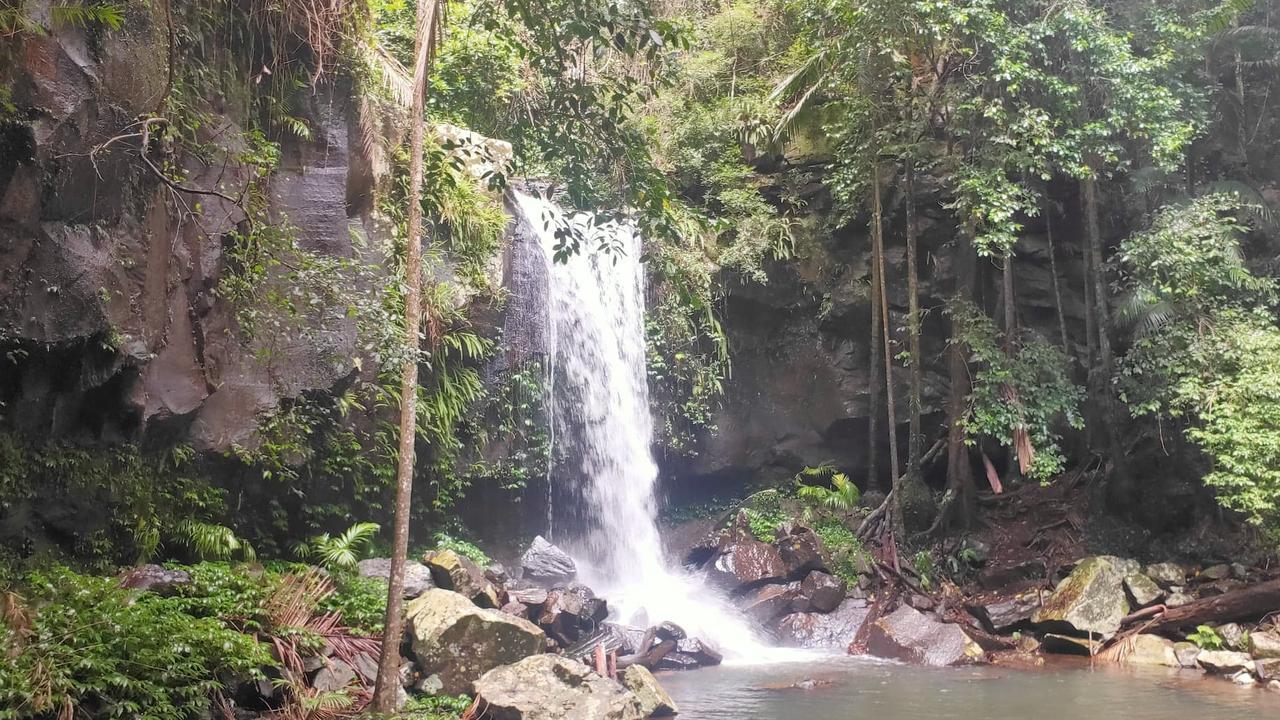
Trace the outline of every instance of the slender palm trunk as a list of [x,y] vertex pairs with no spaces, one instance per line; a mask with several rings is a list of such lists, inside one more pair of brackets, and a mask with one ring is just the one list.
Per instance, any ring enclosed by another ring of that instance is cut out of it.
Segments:
[[1046,201],[1043,212],[1044,213],[1053,292],[1054,292],[1055,305],[1063,352],[1069,355],[1070,351],[1069,341],[1065,319],[1057,265],[1053,226],[1052,211],[1050,204]]
[[902,522],[901,495],[898,491],[901,479],[899,466],[894,388],[892,377],[892,350],[890,336],[890,323],[885,278],[885,250],[883,226],[883,211],[880,184],[880,169],[877,163],[873,168],[872,178],[873,218],[873,254],[877,275],[883,359],[885,374],[885,398],[889,445],[889,461],[891,476],[891,492],[894,498],[891,507],[893,532],[895,537],[901,535]]
[[919,478],[921,473],[922,449],[921,407],[922,379],[922,362],[920,342],[921,326],[917,256],[917,237],[918,233],[915,202],[915,178],[913,163],[908,159],[905,165],[906,251],[907,273],[909,300],[908,337],[910,360],[908,462],[907,473],[914,478]]
[[434,0],[424,0],[418,4],[410,138],[410,178],[405,267],[405,341],[407,352],[401,371],[399,440],[392,556],[389,579],[384,632],[373,701],[374,711],[390,714],[396,710],[400,678],[400,647],[403,630],[403,595],[415,453],[417,407],[419,334],[422,323],[421,277],[422,273],[422,204],[425,90],[431,59],[434,53],[439,3]]
[[868,396],[867,489],[877,487],[880,483],[878,464],[879,456],[878,450],[881,439],[879,428],[879,420],[881,413],[881,389],[877,380],[881,362],[880,293],[879,267],[877,262],[875,232],[873,227],[871,234],[871,245],[869,308],[870,313],[869,358],[867,380]]

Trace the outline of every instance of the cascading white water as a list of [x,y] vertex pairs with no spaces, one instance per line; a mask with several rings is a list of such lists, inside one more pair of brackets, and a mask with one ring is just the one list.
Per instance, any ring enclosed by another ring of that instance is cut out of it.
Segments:
[[[619,621],[640,624],[669,620],[718,645],[728,661],[757,661],[775,654],[758,638],[746,618],[697,578],[666,564],[656,520],[656,465],[650,449],[653,435],[645,361],[644,302],[640,239],[632,227],[616,224],[592,228],[588,216],[565,217],[556,205],[546,200],[516,193],[520,209],[539,236],[549,259],[556,244],[556,230],[572,223],[590,240],[565,262],[551,265],[549,293],[553,362],[557,378],[552,399],[554,432],[574,467],[564,468],[575,483],[577,513],[568,523],[556,518],[556,540],[576,557],[584,581],[608,599]],[[611,252],[595,251],[598,237],[606,237]]]

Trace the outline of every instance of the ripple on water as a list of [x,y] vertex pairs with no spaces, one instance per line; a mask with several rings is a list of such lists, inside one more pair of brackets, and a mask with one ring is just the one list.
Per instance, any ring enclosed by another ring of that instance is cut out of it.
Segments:
[[1205,679],[1186,671],[1108,666],[1090,670],[1087,664],[1057,663],[1049,670],[1028,671],[986,666],[967,668],[921,668],[860,658],[828,658],[817,662],[770,665],[739,665],[660,675],[661,682],[680,706],[682,720],[838,720],[843,718],[877,720],[1164,720],[1178,717],[1199,720],[1232,720],[1280,718],[1280,694],[1254,688],[1241,688],[1219,679]]

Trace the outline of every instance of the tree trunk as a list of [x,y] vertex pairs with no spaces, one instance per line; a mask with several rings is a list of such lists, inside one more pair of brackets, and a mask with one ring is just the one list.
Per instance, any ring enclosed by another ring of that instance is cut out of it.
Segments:
[[1056,260],[1056,252],[1053,233],[1052,206],[1046,199],[1043,211],[1045,219],[1046,233],[1050,265],[1052,286],[1054,294],[1055,305],[1063,352],[1070,356],[1071,352],[1065,319]]
[[917,240],[918,230],[914,200],[915,178],[913,163],[908,159],[905,164],[906,254],[909,301],[908,334],[910,361],[908,461],[908,475],[918,480],[921,476],[922,433],[921,422],[922,363],[920,342],[921,328],[917,257]]
[[891,520],[894,537],[900,537],[902,526],[901,493],[897,492],[900,482],[900,477],[896,425],[896,416],[892,375],[892,350],[890,338],[890,325],[885,278],[885,253],[881,191],[879,183],[879,164],[873,166],[872,182],[873,214],[873,255],[877,270],[883,357],[885,376],[885,398],[889,445],[889,463],[891,475],[890,491],[894,498],[891,510]]
[[880,291],[880,283],[874,227],[871,232],[870,284],[869,299],[870,321],[868,379],[868,406],[867,477],[867,489],[874,488],[881,485],[878,467],[879,454],[878,449],[881,438],[879,434],[879,420],[881,412],[881,393],[877,378],[881,364]]
[[[965,442],[964,420],[968,406],[968,398],[971,388],[967,358],[968,350],[953,320],[950,341],[947,351],[949,381],[947,459],[947,480],[950,499],[943,509],[945,515],[938,518],[935,527],[942,530],[952,527],[966,528],[972,523],[976,493],[968,447]],[[972,302],[976,268],[976,259],[967,232],[957,233],[953,245],[952,265],[955,273],[955,284],[952,295],[952,304]]]
[[1157,616],[1151,624],[1146,626],[1143,631],[1154,633],[1177,630],[1203,624],[1213,624],[1258,618],[1280,608],[1280,578],[1222,594],[1194,601],[1184,606],[1169,609]]
[[1094,434],[1095,440],[1100,437],[1112,464],[1112,475],[1108,482],[1108,495],[1110,500],[1122,507],[1128,506],[1133,494],[1120,439],[1116,403],[1111,390],[1111,380],[1114,375],[1114,359],[1109,337],[1110,325],[1104,267],[1104,258],[1099,224],[1096,176],[1082,179],[1086,235],[1090,256],[1090,286],[1094,317],[1093,328],[1096,334],[1097,362],[1090,368],[1089,377],[1090,393],[1098,409],[1095,420],[1100,434]]
[[435,49],[439,4],[436,0],[424,0],[418,4],[413,75],[413,96],[410,120],[410,177],[405,269],[405,342],[407,355],[401,369],[399,440],[393,540],[384,631],[373,700],[374,711],[382,713],[395,713],[400,682],[400,648],[403,631],[403,593],[415,453],[417,409],[419,334],[422,323],[422,203],[425,93],[430,65]]

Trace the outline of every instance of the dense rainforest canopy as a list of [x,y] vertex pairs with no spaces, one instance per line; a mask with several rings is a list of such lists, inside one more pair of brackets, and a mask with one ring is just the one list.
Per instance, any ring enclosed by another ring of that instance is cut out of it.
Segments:
[[[125,621],[150,640],[126,652],[103,636],[0,671],[0,701],[35,698],[0,717],[63,717],[62,696],[92,718],[116,682],[124,711],[162,702],[179,718],[207,700],[211,673],[268,665],[266,650],[217,620],[254,606],[256,630],[283,638],[279,589],[252,588],[223,563],[258,560],[286,593],[298,562],[331,569],[341,591],[321,593],[353,628],[379,632],[383,598],[343,573],[392,541],[402,367],[416,370],[416,452],[410,545],[469,553],[522,547],[540,531],[559,461],[545,393],[555,371],[516,335],[509,189],[538,194],[594,216],[593,226],[557,228],[555,258],[620,252],[599,229],[633,222],[645,239],[647,371],[668,519],[683,519],[772,487],[833,513],[876,499],[853,524],[827,527],[829,545],[875,543],[924,559],[985,522],[980,500],[994,493],[1088,477],[1087,513],[1163,538],[1218,523],[1264,554],[1280,542],[1280,112],[1280,5],[1270,0],[429,0],[81,0],[6,0],[0,7],[0,576],[9,643],[30,641],[24,606],[85,589],[47,628],[113,607],[115,586],[92,576],[140,562],[188,563],[202,596],[161,598]],[[719,460],[720,447],[757,442],[744,409],[767,381],[773,404],[805,405],[792,357],[835,348],[834,420],[815,421],[816,446]],[[177,667],[179,691],[136,680],[136,667],[58,674],[82,651],[95,662]],[[424,84],[425,149],[412,153],[415,65]],[[158,638],[168,633],[205,650],[180,662]],[[405,328],[406,300],[421,279],[421,326]],[[411,245],[425,253],[419,279],[404,272]]]

